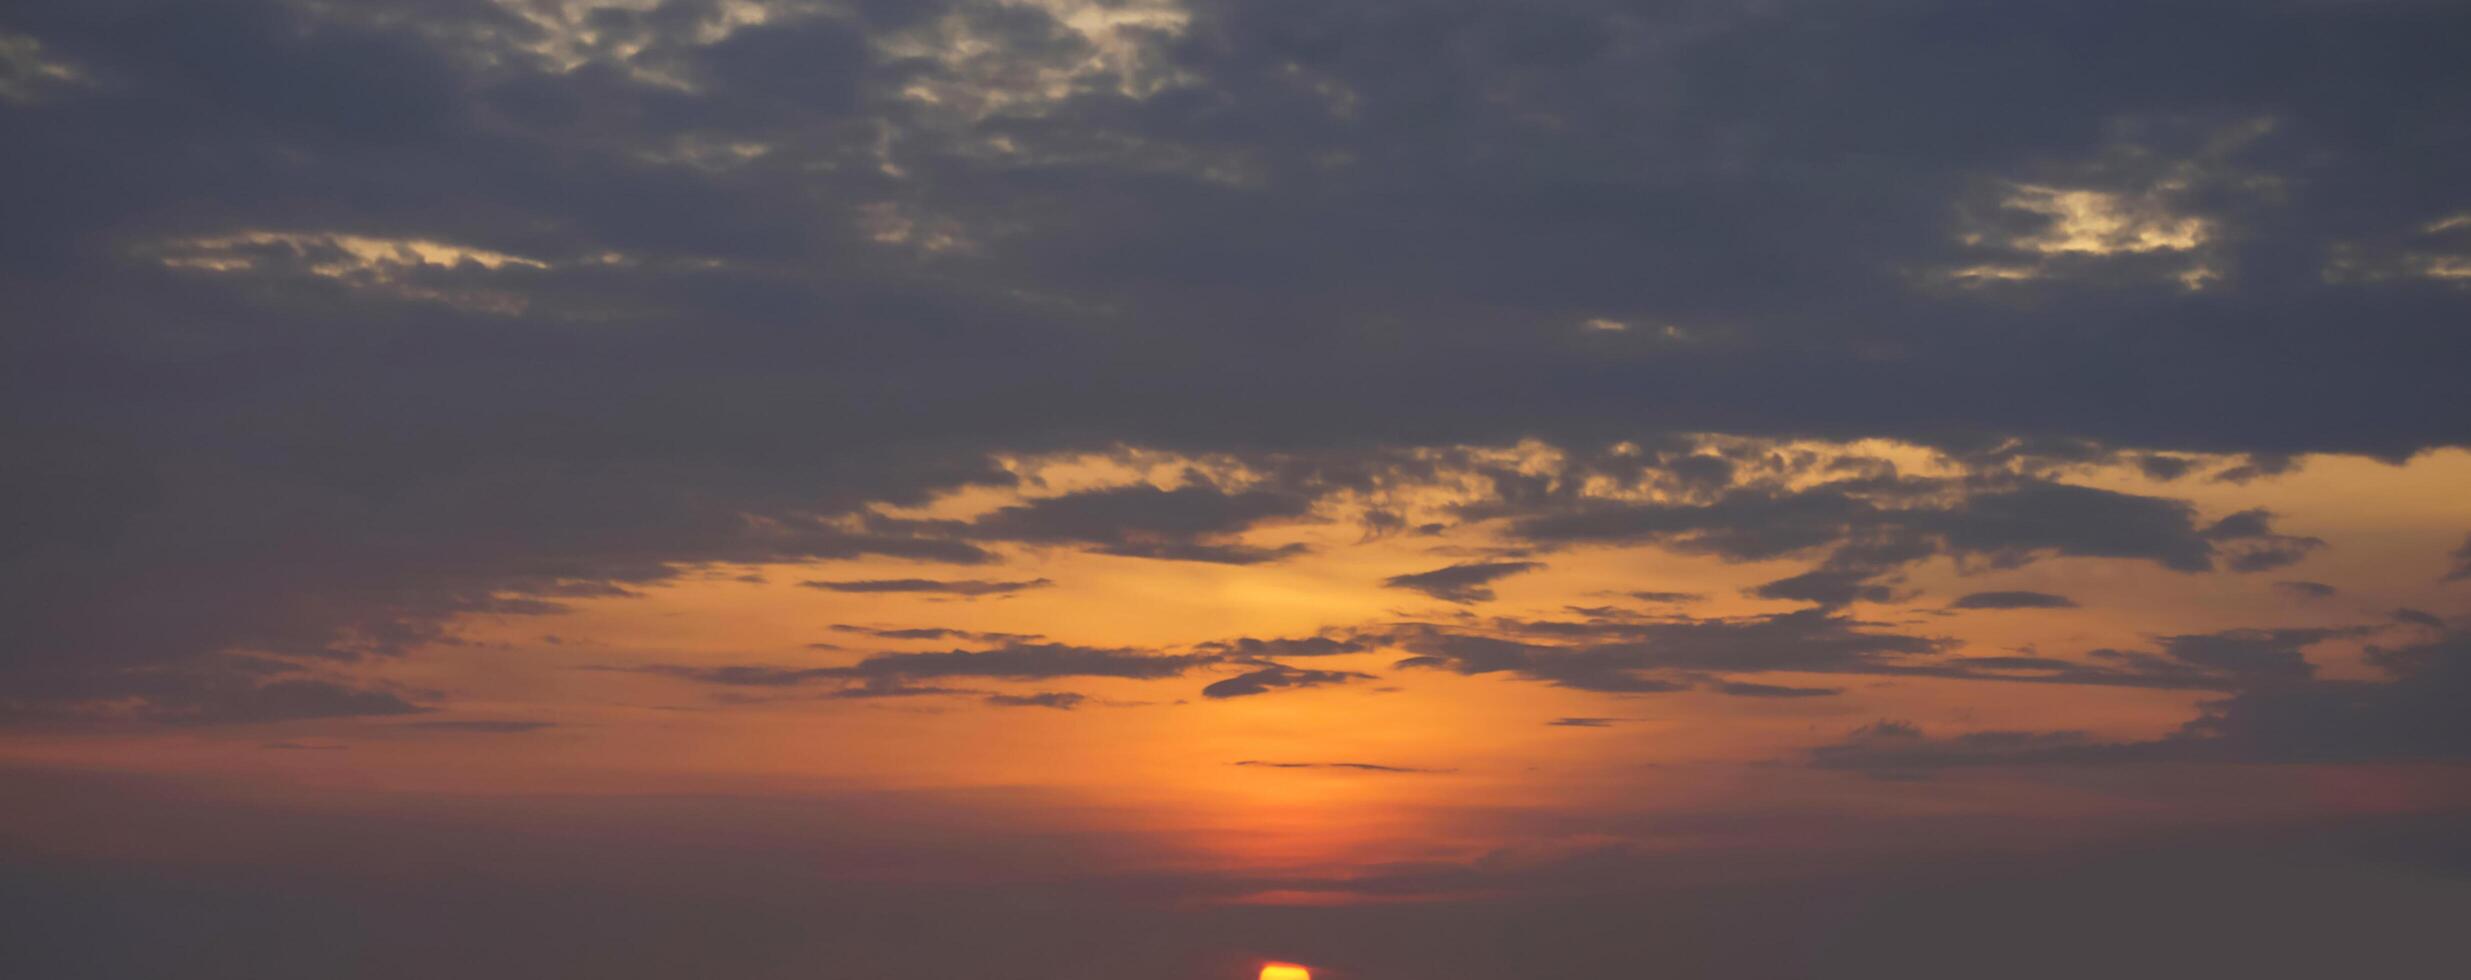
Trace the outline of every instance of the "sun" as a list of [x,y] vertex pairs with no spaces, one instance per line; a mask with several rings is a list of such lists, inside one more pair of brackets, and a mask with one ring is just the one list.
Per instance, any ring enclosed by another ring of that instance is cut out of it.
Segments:
[[1289,964],[1274,963],[1263,965],[1258,980],[1312,980],[1309,971],[1303,967]]

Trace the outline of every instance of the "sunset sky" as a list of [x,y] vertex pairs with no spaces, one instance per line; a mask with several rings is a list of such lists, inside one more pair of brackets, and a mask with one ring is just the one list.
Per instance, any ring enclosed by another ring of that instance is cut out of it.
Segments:
[[1580,980],[1655,977],[2462,977],[2471,871],[2471,6],[2439,0],[1879,0],[10,0],[0,7],[0,894],[0,974],[11,977]]

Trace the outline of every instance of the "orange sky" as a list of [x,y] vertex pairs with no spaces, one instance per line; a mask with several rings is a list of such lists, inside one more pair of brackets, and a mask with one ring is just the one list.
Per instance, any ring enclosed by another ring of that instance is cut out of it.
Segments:
[[[880,653],[992,647],[988,639],[883,639],[835,626],[1033,634],[1053,642],[1172,655],[1228,638],[1336,635],[1406,622],[1586,619],[1573,606],[1658,611],[1624,592],[1698,593],[1680,608],[1696,619],[1767,616],[1802,604],[1745,597],[1746,588],[1809,566],[1806,556],[1740,563],[1648,545],[1580,547],[1537,554],[1544,567],[1498,581],[1495,598],[1457,604],[1381,583],[1511,544],[1498,521],[1467,521],[1436,535],[1369,534],[1359,517],[1368,500],[1325,500],[1309,518],[1256,528],[1245,544],[1308,544],[1302,555],[1258,566],[1162,561],[1029,545],[989,567],[883,560],[705,567],[625,596],[568,600],[562,614],[465,616],[446,637],[401,657],[323,666],[358,681],[447,694],[452,710],[426,715],[144,731],[8,734],[0,750],[15,765],[178,774],[241,796],[288,793],[617,796],[720,793],[790,798],[856,792],[978,793],[1033,823],[1126,831],[1154,843],[1139,860],[1164,867],[1278,869],[1327,878],[1397,861],[1464,860],[1514,846],[1533,852],[1617,840],[1655,849],[1699,840],[1634,830],[1657,815],[1761,808],[1810,813],[2222,818],[2263,799],[2270,815],[2362,806],[2402,810],[2460,802],[2460,780],[2386,776],[2375,795],[2280,796],[2281,775],[2199,807],[2176,796],[2169,780],[2055,781],[2031,775],[1950,776],[1927,788],[1801,767],[1804,754],[1885,719],[1947,737],[1980,730],[2064,730],[2117,742],[2165,738],[2218,691],[1793,672],[1757,674],[1759,684],[1835,689],[1825,698],[1733,697],[1707,690],[1601,694],[1508,675],[1392,666],[1409,654],[1387,642],[1308,663],[1363,678],[1219,700],[1200,689],[1249,668],[1225,664],[1160,678],[939,679],[953,694],[833,699],[844,681],[737,687],[640,670],[647,667],[834,667]],[[2382,616],[2393,607],[2443,607],[2446,530],[2471,524],[2471,454],[2443,451],[2397,466],[2354,458],[2312,457],[2294,474],[2248,483],[2154,482],[2113,466],[2073,474],[2082,485],[2189,499],[2205,520],[2256,506],[2274,511],[2280,530],[2327,541],[2298,565],[2263,574],[2185,573],[2130,559],[2049,557],[2006,569],[1963,569],[1943,558],[1913,566],[1894,601],[1855,603],[1852,619],[1947,640],[1951,657],[2031,650],[2070,660],[2100,648],[2151,648],[2154,636],[2257,626],[2374,628],[2309,649],[2326,676],[2370,676],[2359,645],[2390,641]],[[1031,498],[1153,480],[1172,486],[1195,461],[1154,456],[1020,462]],[[1053,583],[1000,596],[836,593],[798,583],[905,578]],[[2074,609],[1947,610],[1953,596],[2001,589],[2066,594]],[[1381,506],[1440,511],[1464,491],[1445,481],[1391,488]],[[975,491],[902,514],[955,517],[983,514],[1016,496]],[[2335,597],[2301,602],[2273,583],[2298,578],[2340,583]],[[1066,708],[994,705],[988,695],[1078,694]],[[1919,450],[1883,450],[1915,473],[1940,465]],[[1542,836],[1532,822],[1557,813],[1586,815]]]

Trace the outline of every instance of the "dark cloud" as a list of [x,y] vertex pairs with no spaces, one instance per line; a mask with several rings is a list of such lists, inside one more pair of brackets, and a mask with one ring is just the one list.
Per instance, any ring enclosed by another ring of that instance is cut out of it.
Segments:
[[2142,454],[2134,458],[2134,465],[2147,477],[2165,482],[2179,479],[2195,468],[2197,461],[2187,457],[2164,454]]
[[968,693],[905,688],[906,682],[925,679],[974,678],[1029,680],[1069,677],[1103,677],[1150,679],[1178,676],[1198,667],[1219,662],[1219,657],[1198,654],[1160,655],[1125,649],[1084,647],[1049,643],[1016,643],[985,650],[877,654],[847,666],[801,668],[747,665],[715,666],[657,665],[629,669],[712,684],[754,687],[783,687],[828,680],[846,681],[862,689],[924,693]]
[[1038,578],[1018,581],[978,580],[887,579],[840,581],[809,580],[798,583],[803,587],[830,591],[854,593],[921,593],[972,597],[992,595],[1008,595],[1027,590],[1052,587],[1054,583],[1050,579]]
[[333,682],[311,679],[281,679],[245,687],[220,688],[196,692],[179,701],[153,700],[148,711],[157,720],[179,724],[242,724],[330,718],[409,715],[425,710],[391,691],[356,688]]
[[[1776,615],[1723,618],[1594,618],[1583,621],[1494,618],[1482,626],[1411,624],[1390,635],[1389,643],[1414,654],[1393,665],[1405,669],[1444,669],[1463,674],[1507,673],[1555,685],[1611,693],[1661,693],[1703,688],[1734,694],[1796,696],[1791,690],[1742,679],[1744,674],[1799,673],[2201,691],[2239,691],[2270,681],[2305,681],[2314,671],[2303,650],[2320,643],[2370,634],[2365,627],[2225,631],[2157,637],[2158,651],[2094,649],[2072,659],[2024,653],[1960,655],[1951,640],[1894,632],[1823,607]],[[1804,688],[1802,697],[1839,693],[1835,688]]]
[[2041,608],[2075,608],[2078,604],[2067,596],[2029,591],[1993,591],[1967,594],[1951,602],[1948,607],[1958,609],[2018,609]]
[[1399,666],[1441,668],[1464,674],[1511,673],[1560,686],[1613,693],[1660,693],[1691,689],[1693,672],[1752,673],[1783,671],[1832,673],[1924,669],[1946,645],[1935,639],[1876,631],[1850,618],[1816,609],[1761,617],[1572,623],[1496,621],[1497,632],[1483,634],[1436,627],[1405,631],[1393,639],[1397,645],[1417,655]]
[[988,704],[1005,707],[1038,707],[1062,710],[1072,710],[1088,699],[1083,695],[1071,692],[1039,692],[1025,695],[991,694],[984,699]]
[[1872,581],[1881,571],[1875,568],[1830,568],[1824,567],[1761,585],[1749,590],[1749,594],[1761,598],[1810,602],[1823,607],[1844,606],[1858,601],[1876,603],[1893,601],[1901,594],[1891,585]]
[[1269,490],[1223,491],[1205,484],[1191,484],[1167,491],[1147,484],[1070,494],[1003,508],[972,522],[968,532],[982,539],[1083,546],[1102,553],[1134,557],[1239,564],[1273,561],[1296,553],[1297,547],[1261,548],[1238,543],[1236,536],[1261,523],[1304,516],[1313,502],[1309,496]]
[[1542,563],[1524,561],[1464,563],[1424,572],[1392,576],[1384,580],[1384,586],[1420,592],[1438,599],[1459,603],[1490,601],[1494,596],[1489,583],[1514,575],[1544,567]]
[[2408,608],[2399,608],[2390,613],[2390,618],[2397,622],[2441,630],[2446,629],[2447,625],[2442,618],[2424,611]]
[[[832,630],[884,639],[908,641],[930,641],[953,640],[1000,644],[1038,641],[1044,638],[1038,635],[993,631],[977,631],[934,627],[912,628],[884,628],[845,624],[835,624]],[[810,644],[810,648],[838,649],[829,644]]]
[[2211,478],[2217,482],[2243,484],[2260,479],[2286,474],[2297,469],[2301,462],[2296,456],[2284,453],[2251,453],[2246,456],[2241,463],[2218,472]]
[[115,676],[100,677],[78,672],[36,688],[0,693],[0,721],[24,724],[86,726],[124,722],[176,725],[234,725],[345,718],[405,716],[432,710],[422,702],[437,695],[302,675],[290,663],[226,656],[176,665],[131,669]]
[[2471,580],[2471,535],[2466,535],[2464,543],[2450,554],[2453,566],[2443,578],[2445,582]]
[[2305,599],[2319,599],[2332,597],[2341,591],[2336,587],[2326,583],[2304,580],[2289,580],[2275,582],[2275,588],[2285,594]]
[[1844,741],[1812,749],[1811,763],[1821,768],[1858,770],[1886,778],[1917,778],[1941,769],[1969,766],[2013,764],[2030,760],[2056,763],[2101,762],[2119,755],[2116,747],[2101,744],[2082,732],[1977,731],[1948,737],[1931,737],[1909,723],[1881,722],[1856,730]]
[[[1669,451],[1670,432],[1911,440],[2010,467],[2126,459],[2161,478],[2197,453],[2238,455],[2220,477],[2268,479],[2311,450],[2384,456],[2470,441],[2450,370],[2471,356],[2461,291],[2378,258],[2453,247],[2431,236],[2471,155],[2455,137],[2465,71],[2445,46],[2468,16],[2446,4],[2079,5],[1989,13],[1956,2],[1819,10],[1569,3],[1516,19],[1470,5],[1197,4],[1183,28],[1135,31],[1111,53],[1042,10],[960,3],[735,22],[693,2],[594,12],[588,30],[558,32],[493,4],[115,4],[26,0],[0,14],[12,54],[75,67],[79,78],[0,103],[0,287],[14,316],[0,341],[0,430],[14,462],[0,504],[0,669],[19,698],[60,700],[212,652],[384,656],[443,638],[459,616],[555,614],[561,590],[657,583],[700,565],[862,557],[983,564],[996,541],[1222,563],[1276,560],[1249,531],[1311,516],[1312,487],[1107,489],[1024,503],[968,525],[869,518],[866,506],[1018,481],[990,456],[1140,447],[1245,455],[1516,442],[1640,445],[1678,506],[1505,512],[1536,543],[1643,540],[1747,560],[1839,546],[1852,525],[1925,538],[1948,554],[2006,562],[2055,553],[2258,571],[2304,558],[2307,538],[2207,542],[2175,502],[2048,483],[1984,489],[1940,511],[1838,491],[1734,490],[1754,463],[1724,451]],[[2142,217],[2203,220],[2212,233],[2187,249],[2050,256],[2028,244],[2056,219],[2007,199],[2023,184],[2077,189]],[[1892,585],[1843,570],[1781,589],[1822,604]],[[892,55],[967,35],[970,58]],[[1956,284],[1944,273],[1981,265],[2026,277]],[[2063,84],[2099,63],[2103,85]]]
[[2272,513],[2258,509],[2239,512],[2222,518],[2202,533],[2209,540],[2228,543],[2228,567],[2237,572],[2265,571],[2298,563],[2309,553],[2325,546],[2325,541],[2313,537],[2280,535],[2271,530]]
[[1254,670],[1207,685],[1202,692],[1206,698],[1223,699],[1259,695],[1278,690],[1298,689],[1348,683],[1357,680],[1375,679],[1373,675],[1360,672],[1296,668],[1277,664],[1267,664]]
[[1838,688],[1808,688],[1744,682],[1721,682],[1711,688],[1728,696],[1762,698],[1803,698],[1835,696],[1844,692]]
[[2247,630],[2167,639],[2166,652],[2175,659],[2227,672],[2235,688],[2229,697],[2203,704],[2200,715],[2166,738],[2137,742],[2100,741],[2080,732],[1981,732],[1933,738],[1908,725],[1871,726],[1843,742],[1813,750],[1814,765],[1907,776],[1945,768],[2018,765],[2156,763],[2312,764],[2386,762],[2457,762],[2471,758],[2471,723],[2458,708],[2471,693],[2471,634],[2444,630],[2427,641],[2395,647],[2369,646],[2367,660],[2388,672],[2385,680],[2319,679],[2297,648],[2329,636],[2331,631]]
[[1280,769],[1329,769],[1381,773],[1405,774],[1420,773],[1445,773],[1453,770],[1406,767],[1357,762],[1305,762],[1242,760],[1230,764],[1235,766]]
[[398,727],[423,731],[492,734],[515,734],[535,732],[557,727],[558,723],[538,720],[503,720],[481,719],[477,720],[450,720],[418,721],[402,723]]
[[1244,637],[1201,644],[1198,648],[1238,659],[1251,659],[1330,656],[1368,652],[1375,647],[1365,639],[1324,636],[1292,638],[1264,638]]
[[1215,657],[1197,654],[1167,655],[1120,648],[1099,648],[1050,643],[1008,645],[986,650],[883,654],[869,657],[850,667],[828,668],[829,675],[863,678],[895,677],[904,679],[974,677],[1019,680],[1080,676],[1143,679],[1171,677],[1217,661]]
[[1621,719],[1598,717],[1561,717],[1545,723],[1551,727],[1569,727],[1598,728],[1611,727]]
[[2263,511],[2233,516],[2201,530],[2192,507],[2183,502],[2034,479],[1977,489],[1957,482],[1903,479],[1842,481],[1790,492],[1757,487],[1738,488],[1704,503],[1589,504],[1513,521],[1511,533],[1542,544],[1647,543],[1739,561],[1770,560],[1828,546],[1836,550],[1812,572],[1764,585],[1754,594],[1830,605],[1896,599],[1892,573],[1902,566],[1940,553],[2006,568],[2051,555],[2147,560],[2181,572],[2210,571],[2218,553],[2228,554],[2242,571],[2284,564],[2323,542],[2271,534]]

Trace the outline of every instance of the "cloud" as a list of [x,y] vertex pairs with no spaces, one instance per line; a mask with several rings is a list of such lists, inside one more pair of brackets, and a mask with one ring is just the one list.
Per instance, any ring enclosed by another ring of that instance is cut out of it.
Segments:
[[1993,591],[1970,593],[1951,602],[1948,607],[1956,609],[2020,609],[2043,608],[2075,608],[2078,604],[2064,595],[2027,591]]
[[[1178,676],[1202,666],[1221,662],[1215,655],[1197,654],[1166,655],[1119,648],[1099,648],[1050,643],[1013,643],[989,649],[877,654],[850,665],[820,667],[653,665],[626,669],[718,685],[754,687],[784,687],[835,679],[861,685],[879,685],[878,690],[911,693],[899,685],[912,680],[963,678],[1030,680],[1067,677],[1108,677],[1134,679],[1154,679]],[[917,693],[951,693],[916,689]]]
[[2145,560],[2184,573],[2211,570],[2218,552],[2229,554],[2238,570],[2257,570],[2291,562],[2322,541],[2273,535],[2263,511],[2240,514],[2200,529],[2192,506],[2180,501],[2042,480],[2010,481],[1985,487],[1952,480],[1841,480],[1790,492],[1762,487],[1736,487],[1705,503],[1591,503],[1513,520],[1512,534],[1540,544],[1649,543],[1733,561],[1766,561],[1830,546],[1837,550],[1819,569],[1762,586],[1758,595],[1835,605],[1894,598],[1893,588],[1877,580],[1908,563],[1942,554],[2010,567],[2051,555]]
[[1243,544],[1235,538],[1258,524],[1304,516],[1312,504],[1309,496],[1272,490],[1225,491],[1196,482],[1169,491],[1145,484],[1069,494],[1002,508],[970,523],[968,531],[980,539],[1083,546],[1102,553],[1132,557],[1234,564],[1257,564],[1297,554],[1298,547],[1262,548]]
[[1944,737],[1928,737],[1918,728],[1906,723],[1880,722],[1854,731],[1846,740],[1812,749],[1809,761],[1818,768],[1858,770],[1886,778],[1919,778],[1937,770],[1972,766],[2017,764],[2021,762],[2082,763],[2106,761],[2121,755],[2115,747],[2103,745],[2084,733],[2073,731],[1979,731]]
[[1121,648],[1099,648],[1050,643],[1023,643],[979,651],[955,650],[941,652],[883,654],[869,657],[850,667],[828,668],[829,676],[923,678],[981,677],[1015,680],[1081,676],[1150,679],[1177,676],[1218,660],[1213,656],[1197,654],[1166,655]]
[[[832,630],[884,639],[908,641],[926,641],[957,640],[997,644],[1040,641],[1041,635],[994,631],[979,631],[934,627],[912,628],[883,628],[846,624],[835,624]],[[838,649],[829,644],[809,644],[812,648]]]
[[154,701],[149,713],[158,720],[178,724],[243,724],[335,718],[409,715],[426,710],[389,691],[359,688],[317,679],[281,679],[246,687],[221,688],[198,693],[183,701]]
[[1311,636],[1292,638],[1267,638],[1243,637],[1200,644],[1198,648],[1236,659],[1259,659],[1285,657],[1309,657],[1332,656],[1368,652],[1375,647],[1365,639],[1327,636]]
[[1721,682],[1711,688],[1728,696],[1763,698],[1806,698],[1834,696],[1844,692],[1838,688],[1807,688],[1743,682]]
[[[2421,42],[2462,28],[2449,6],[2266,5],[2175,19],[2117,6],[1982,13],[1959,3],[1778,17],[1716,4],[1645,11],[1579,2],[1513,23],[1473,7],[1380,7],[1351,20],[1287,4],[1195,4],[1163,25],[1097,33],[1035,7],[970,5],[740,22],[685,6],[516,21],[499,5],[221,3],[134,19],[90,3],[29,0],[8,11],[1,283],[22,327],[0,338],[0,419],[14,456],[0,558],[1,685],[23,700],[82,697],[148,669],[220,652],[393,656],[445,638],[469,615],[556,614],[562,586],[655,583],[701,565],[860,557],[985,565],[1009,542],[1231,564],[1292,556],[1254,533],[1313,515],[1315,487],[1281,484],[1276,459],[1513,444],[1663,447],[1677,433],[1820,440],[1898,439],[1958,453],[2011,440],[2140,460],[2235,457],[2261,481],[2320,450],[2394,458],[2471,439],[2450,395],[2467,355],[2442,178],[2471,164],[2460,148],[2391,136],[2445,130],[2460,68]],[[1641,541],[1750,561],[1836,547],[1856,525],[1918,537],[1967,560],[2076,555],[2257,571],[2306,557],[2307,543],[2197,539],[2176,502],[2086,489],[1937,487],[1951,507],[1783,483],[1739,488],[1757,456],[1692,450],[1661,460],[1660,505],[1504,509],[1534,544]],[[1072,493],[1000,509],[979,522],[895,521],[872,507],[1019,483],[995,458],[1124,447],[1242,458],[1246,479]],[[2024,264],[2038,275],[1994,289],[1942,289],[1928,270]],[[1894,584],[1842,570],[1778,589],[1824,604]],[[2257,78],[2254,52],[2296,46],[2316,68]],[[2407,275],[2328,275],[2343,245]],[[2055,84],[2092,61],[2114,85]],[[1896,168],[1810,166],[1894,153]],[[1623,332],[1558,329],[1593,318],[1634,325]],[[1408,39],[1452,38],[1440,58]]]
[[798,583],[801,587],[848,593],[920,593],[972,597],[994,595],[1008,595],[1028,590],[1052,587],[1056,583],[1046,578],[1012,581],[986,580],[937,580],[912,578],[841,581],[810,580]]
[[2288,580],[2275,582],[2275,588],[2285,594],[2305,599],[2317,599],[2328,598],[2338,594],[2340,590],[2335,586],[2320,582],[2301,580]]
[[433,709],[411,698],[435,698],[434,694],[307,675],[291,664],[259,658],[223,657],[131,670],[108,678],[77,674],[54,681],[62,686],[0,693],[0,722],[84,727],[117,724],[200,726],[261,724],[311,720],[411,716]]
[[2441,580],[2450,582],[2455,581],[2471,580],[2471,535],[2466,535],[2464,543],[2450,554],[2453,566]]
[[1555,685],[1611,693],[1661,693],[1693,688],[1692,673],[1823,672],[1885,671],[1908,663],[1917,670],[1946,645],[1935,639],[1872,631],[1857,621],[1816,609],[1776,615],[1727,619],[1681,619],[1634,622],[1595,621],[1580,624],[1496,620],[1497,634],[1484,634],[1434,627],[1406,631],[1393,638],[1397,645],[1419,655],[1401,666],[1444,668],[1466,675],[1507,672]]
[[2231,570],[2239,572],[2258,572],[2288,566],[2304,559],[2309,552],[2325,547],[2326,543],[2319,538],[2276,534],[2271,529],[2271,513],[2260,508],[2227,515],[2202,532],[2206,539],[2228,543],[2230,549],[2227,556]]
[[1025,695],[991,694],[984,699],[988,704],[1005,707],[1038,707],[1062,710],[1072,710],[1087,700],[1084,695],[1071,692],[1039,692]]
[[445,720],[405,722],[396,727],[426,731],[491,734],[515,734],[535,732],[557,727],[557,722],[533,720]]
[[1445,773],[1455,770],[1406,767],[1357,762],[1306,762],[1242,760],[1230,764],[1235,766],[1293,770],[1306,769],[1343,770],[1365,772],[1395,774]]
[[1203,696],[1214,700],[1253,696],[1280,690],[1299,689],[1347,683],[1356,680],[1374,679],[1374,675],[1352,671],[1305,669],[1276,664],[1268,664],[1257,669],[1210,684],[1202,690]]
[[1510,576],[1544,567],[1542,563],[1522,561],[1464,563],[1424,572],[1392,576],[1384,580],[1384,586],[1415,591],[1450,602],[1469,603],[1488,601],[1494,598],[1490,583]]
[[1600,728],[1610,727],[1622,719],[1576,716],[1557,718],[1546,723],[1549,727],[1567,727]]
[[2396,647],[2368,646],[2367,659],[2387,672],[2386,680],[2321,679],[2297,649],[2332,635],[2334,631],[2240,630],[2167,639],[2170,657],[2228,672],[2235,687],[2228,697],[2202,704],[2200,714],[2169,736],[2149,741],[2103,741],[2081,732],[1988,731],[1934,738],[1909,725],[1873,726],[1811,753],[1813,765],[1908,777],[1946,768],[2147,763],[2327,764],[2386,762],[2458,762],[2471,758],[2471,726],[2458,708],[2471,693],[2471,633],[2443,630],[2428,640]]

